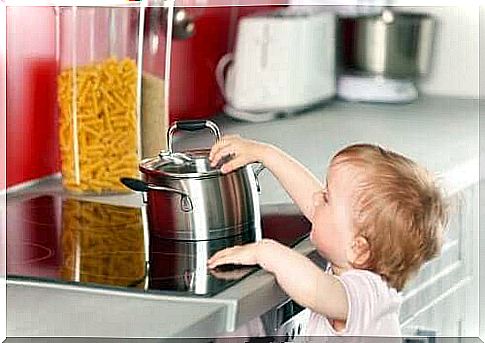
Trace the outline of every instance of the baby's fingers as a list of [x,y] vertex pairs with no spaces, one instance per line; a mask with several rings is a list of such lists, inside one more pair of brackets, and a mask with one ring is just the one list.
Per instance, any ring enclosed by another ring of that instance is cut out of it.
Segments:
[[228,255],[229,253],[230,255],[232,251],[238,247],[236,246],[234,247],[232,247],[221,250],[217,252],[209,258],[208,263],[215,261]]
[[213,155],[211,163],[211,166],[215,166],[219,164],[223,158],[230,155],[234,155],[236,152],[236,147],[230,144],[218,150],[218,152]]
[[[228,264],[237,264],[238,262],[237,254],[234,254],[232,250],[228,252],[223,253],[225,254],[215,255],[209,259],[207,264],[209,268],[214,268],[221,265]],[[225,249],[228,250],[230,249]]]
[[221,168],[221,172],[224,174],[231,172],[247,164],[248,164],[248,162],[246,158],[236,156],[235,158],[224,164]]
[[235,263],[233,258],[230,256],[223,256],[225,257],[221,257],[215,260],[210,260],[210,262],[208,262],[208,268],[212,269],[222,265],[229,264],[233,264]]
[[229,136],[225,136],[215,143],[211,149],[210,153],[209,154],[209,160],[213,160],[215,155],[222,149],[223,149],[240,137],[236,135],[231,135]]
[[220,150],[225,148],[231,144],[231,141],[221,140],[219,141],[213,145],[209,154],[209,160],[212,161],[213,161],[215,156],[219,153]]

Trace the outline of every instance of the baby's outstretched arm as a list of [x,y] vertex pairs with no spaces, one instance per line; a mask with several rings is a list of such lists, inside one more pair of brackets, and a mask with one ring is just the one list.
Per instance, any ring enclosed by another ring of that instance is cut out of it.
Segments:
[[225,264],[234,264],[251,265],[258,264],[264,269],[274,274],[280,287],[297,303],[332,319],[343,320],[347,319],[348,303],[345,290],[339,279],[323,271],[308,258],[273,240],[264,239],[258,242],[230,248],[218,252],[207,261],[210,269]]
[[255,162],[261,162],[278,180],[293,200],[299,207],[304,215],[310,220],[312,220],[313,214],[313,194],[322,190],[324,186],[321,183],[309,170],[296,160],[275,146],[250,140],[244,139],[236,135],[223,136],[224,137],[211,148],[210,158],[213,165],[217,165],[224,156],[233,155],[233,159],[223,165],[222,172],[227,173],[247,164]]

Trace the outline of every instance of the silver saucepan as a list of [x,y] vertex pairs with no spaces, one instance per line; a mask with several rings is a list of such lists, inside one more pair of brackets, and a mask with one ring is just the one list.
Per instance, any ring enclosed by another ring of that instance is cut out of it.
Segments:
[[342,50],[341,62],[345,70],[368,75],[380,75],[392,78],[415,78],[427,74],[430,65],[436,20],[430,15],[418,13],[400,12],[384,9],[381,14],[339,18],[339,27]]
[[162,151],[157,157],[145,159],[141,161],[139,168],[143,175],[143,181],[134,179],[124,178],[120,181],[133,190],[143,192],[146,196],[148,222],[150,230],[163,238],[182,240],[208,240],[222,238],[237,235],[249,230],[254,230],[260,228],[259,188],[257,177],[262,168],[256,171],[250,166],[245,166],[224,175],[218,166],[212,168],[208,158],[210,149],[201,149],[178,152],[173,152],[173,135],[177,130],[194,131],[209,128],[214,134],[218,141],[221,136],[220,131],[216,124],[211,121],[201,120],[175,122],[168,131],[168,151]]

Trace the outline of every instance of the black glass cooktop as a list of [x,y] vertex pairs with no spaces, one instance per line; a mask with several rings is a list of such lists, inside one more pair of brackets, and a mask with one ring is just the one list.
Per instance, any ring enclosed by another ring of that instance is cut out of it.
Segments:
[[[258,269],[254,266],[237,266],[227,265],[211,271],[206,267],[207,259],[217,251],[227,247],[255,241],[254,229],[244,234],[218,240],[193,242],[162,239],[149,230],[143,230],[142,209],[111,205],[48,195],[22,201],[7,201],[7,279],[33,280],[64,284],[73,284],[85,287],[110,288],[135,292],[150,292],[182,295],[211,296],[220,292]],[[293,246],[308,236],[311,226],[294,205],[262,206],[262,237],[274,239],[288,246]]]

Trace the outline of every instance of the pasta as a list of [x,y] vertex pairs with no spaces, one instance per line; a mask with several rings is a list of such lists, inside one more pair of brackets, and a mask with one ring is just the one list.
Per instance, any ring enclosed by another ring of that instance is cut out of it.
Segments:
[[68,199],[63,202],[62,213],[62,220],[63,228],[62,233],[63,261],[61,272],[63,279],[70,281],[90,282],[108,285],[124,286],[135,285],[140,288],[144,285],[142,281],[145,276],[145,263],[143,229],[140,209],[134,208],[124,208],[98,203],[80,201],[72,199]]
[[59,140],[62,166],[63,184],[67,190],[78,193],[108,193],[129,191],[119,181],[120,177],[137,177],[138,153],[136,102],[137,66],[133,59],[118,60],[111,58],[97,64],[87,65],[62,71],[58,77],[58,101],[60,109],[59,132]]

